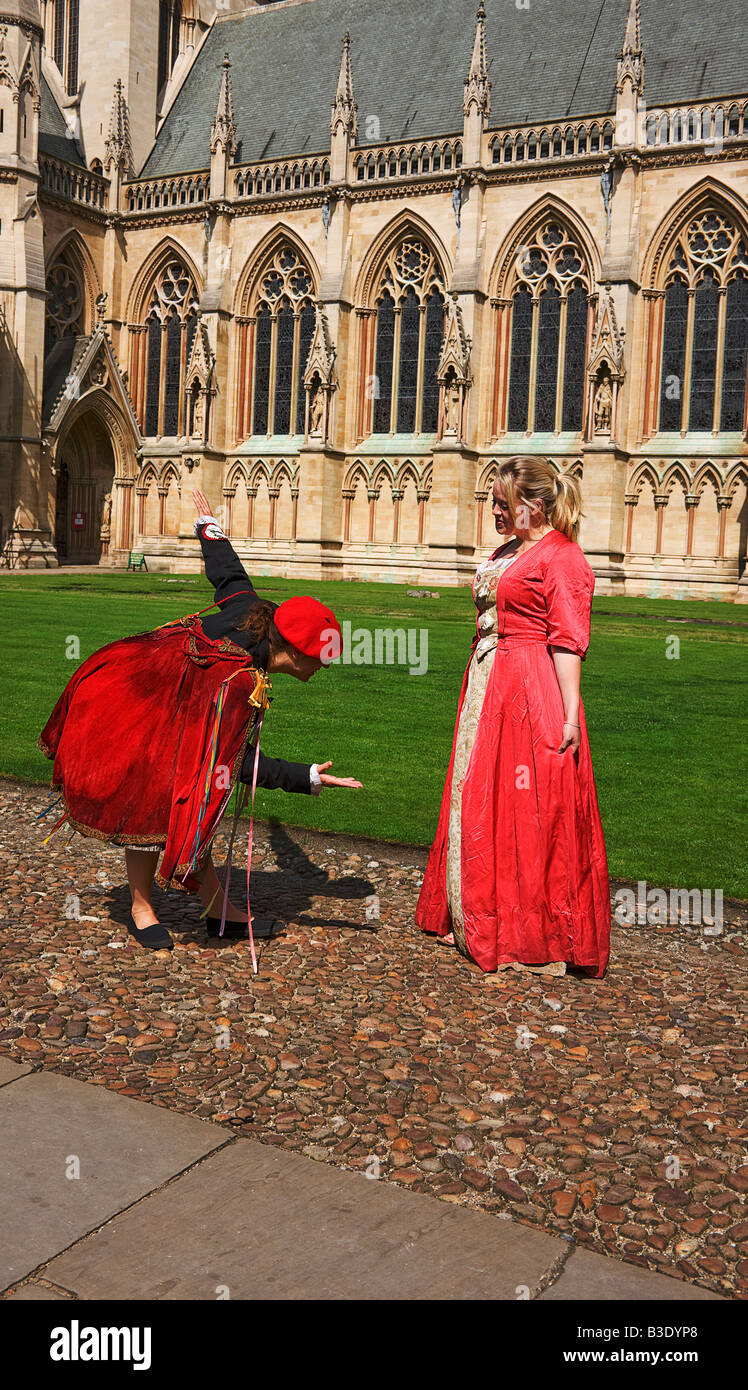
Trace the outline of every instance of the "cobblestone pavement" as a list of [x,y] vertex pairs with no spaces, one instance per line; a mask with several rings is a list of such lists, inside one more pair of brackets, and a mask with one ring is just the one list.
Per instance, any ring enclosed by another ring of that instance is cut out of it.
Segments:
[[[260,975],[253,977],[248,943],[208,946],[196,898],[159,894],[157,908],[178,942],[173,953],[148,954],[126,935],[128,904],[122,851],[61,831],[43,848],[48,821],[31,820],[48,802],[46,789],[1,781],[0,791],[4,926],[0,955],[1,1053],[216,1123],[330,1163],[560,1233],[588,1248],[681,1276],[718,1292],[748,1296],[748,1162],[744,1131],[748,1053],[739,1020],[748,973],[746,904],[726,905],[724,931],[718,936],[686,923],[616,928],[610,970],[603,981],[506,975],[490,978],[412,925],[425,851],[257,825],[252,877],[254,909],[285,921],[281,935],[258,944]],[[241,850],[237,854],[234,901],[242,902]],[[69,894],[79,895],[81,917],[65,917]],[[216,858],[220,867],[225,840],[218,836]]]

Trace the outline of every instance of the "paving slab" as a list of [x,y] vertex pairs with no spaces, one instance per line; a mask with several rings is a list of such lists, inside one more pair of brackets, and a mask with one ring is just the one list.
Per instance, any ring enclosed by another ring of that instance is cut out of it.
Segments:
[[14,1062],[5,1057],[0,1057],[0,1087],[4,1086],[19,1079],[23,1076],[28,1074],[33,1070],[30,1066]]
[[[0,1088],[0,1183],[3,1237],[0,1252],[0,1289],[15,1283],[104,1221],[227,1141],[225,1129],[114,1094],[106,1089],[41,1071]],[[68,1177],[76,1157],[79,1164],[80,1177]]]
[[223,1287],[234,1300],[324,1300],[516,1299],[518,1284],[534,1288],[567,1247],[563,1240],[507,1220],[472,1211],[250,1140],[240,1140],[121,1216],[76,1248],[60,1256],[45,1269],[45,1277],[85,1299],[215,1300]]
[[566,1263],[558,1280],[541,1295],[539,1301],[592,1301],[615,1300],[668,1301],[725,1301],[721,1296],[706,1289],[652,1271],[591,1252],[576,1249]]

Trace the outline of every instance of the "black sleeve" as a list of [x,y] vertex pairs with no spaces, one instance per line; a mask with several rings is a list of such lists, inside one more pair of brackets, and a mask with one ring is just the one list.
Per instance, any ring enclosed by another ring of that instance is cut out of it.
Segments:
[[[312,765],[285,761],[267,756],[260,750],[257,785],[267,789],[280,789],[287,792],[311,794],[310,772]],[[239,780],[251,785],[254,768],[254,749],[250,748],[244,757]]]
[[[254,602],[258,601],[258,597],[250,579],[229,540],[221,533],[220,538],[205,534],[208,523],[198,525],[197,533],[201,546],[205,567],[206,577],[215,590],[215,601],[220,603],[221,612],[237,610],[244,611]],[[216,522],[211,524],[210,529],[222,530]],[[236,595],[236,605],[230,600]]]

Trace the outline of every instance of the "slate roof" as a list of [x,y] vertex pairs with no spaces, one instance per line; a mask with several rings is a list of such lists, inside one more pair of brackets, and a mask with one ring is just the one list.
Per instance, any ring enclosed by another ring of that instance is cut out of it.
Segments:
[[86,168],[81,152],[76,143],[70,136],[67,125],[46,79],[42,75],[39,121],[39,148],[40,152]]
[[[215,21],[164,123],[142,171],[144,177],[208,168],[210,125],[215,114],[224,52],[229,52],[235,115],[240,145],[237,163],[329,151],[329,117],[339,69],[343,33],[350,29],[360,145],[457,133],[462,129],[463,80],[468,70],[475,31],[477,0],[310,0],[298,5],[272,6]],[[616,63],[626,27],[628,0],[529,0],[529,8],[518,8],[514,0],[487,0],[487,53],[492,92],[491,127],[614,111]],[[649,106],[743,93],[748,89],[748,27],[745,22],[745,0],[642,0],[642,35],[645,57],[645,96]]]

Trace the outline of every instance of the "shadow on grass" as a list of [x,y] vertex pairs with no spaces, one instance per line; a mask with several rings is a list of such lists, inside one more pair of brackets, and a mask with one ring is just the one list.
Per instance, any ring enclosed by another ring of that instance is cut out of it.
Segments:
[[[337,901],[362,902],[374,893],[374,887],[367,878],[349,876],[332,880],[325,869],[314,864],[304,849],[295,842],[280,823],[272,822],[270,834],[270,846],[278,868],[274,871],[253,867],[250,882],[250,897],[253,915],[297,922],[302,926],[376,932],[377,923],[319,916],[313,906],[313,899],[322,897]],[[202,906],[198,896],[164,892],[155,886],[153,898],[154,908],[161,922],[183,942],[196,942],[213,948],[237,943],[207,937],[207,929],[200,917]],[[106,899],[112,920],[127,928],[130,919],[130,897],[127,884],[123,883],[107,892]],[[246,904],[247,883],[245,869],[232,868],[229,898],[240,908]],[[220,881],[224,882],[224,864],[216,865]],[[213,905],[212,915],[220,915],[220,903]],[[283,933],[279,927],[270,939],[278,939]]]

